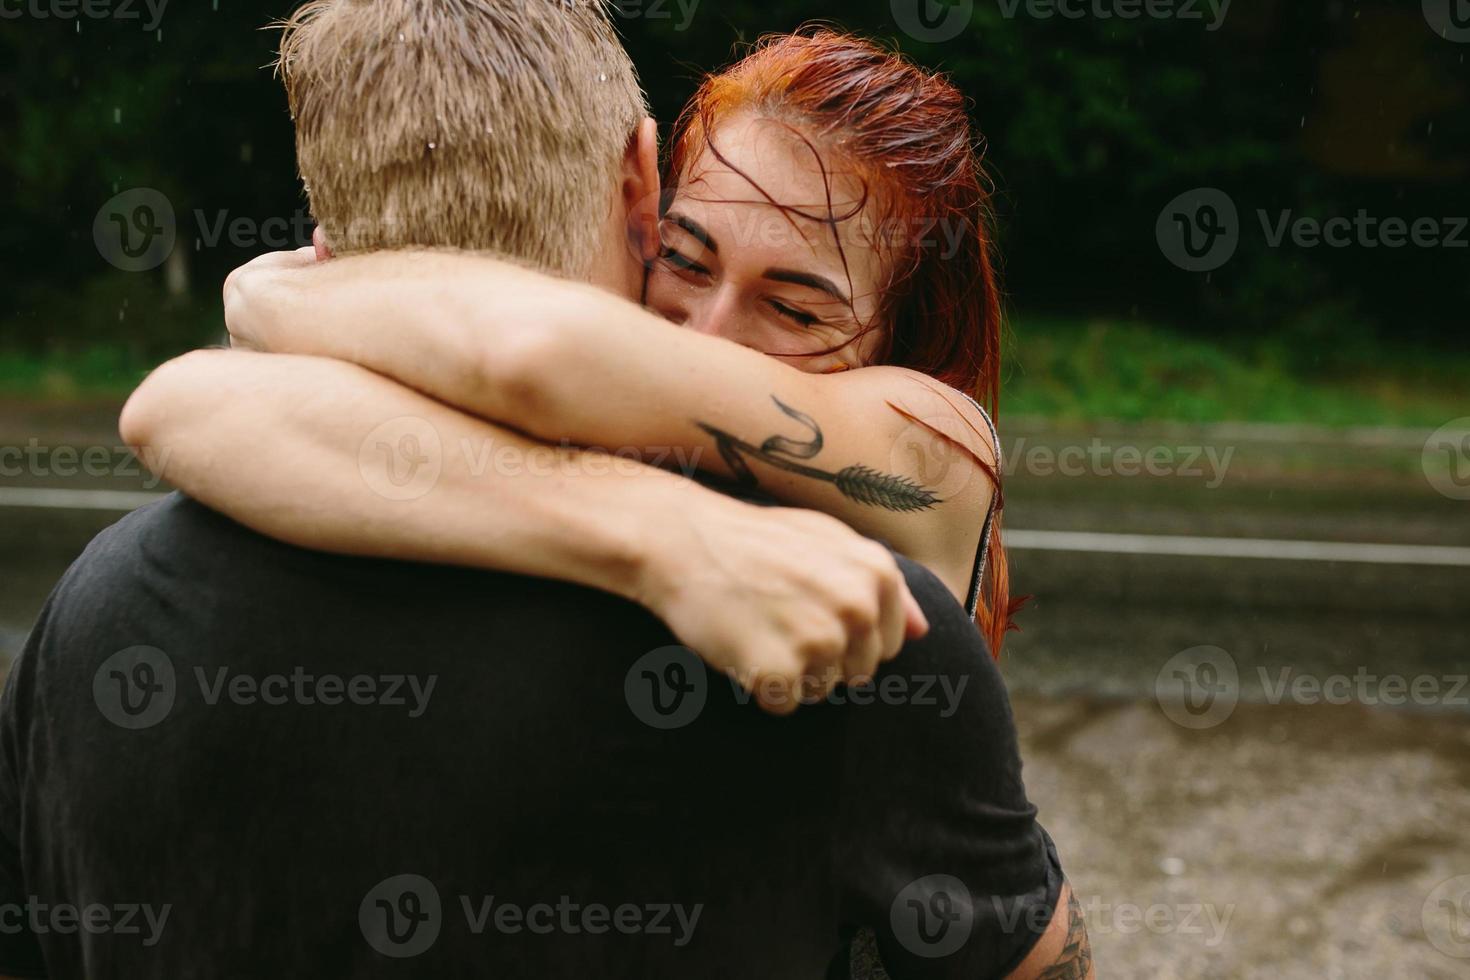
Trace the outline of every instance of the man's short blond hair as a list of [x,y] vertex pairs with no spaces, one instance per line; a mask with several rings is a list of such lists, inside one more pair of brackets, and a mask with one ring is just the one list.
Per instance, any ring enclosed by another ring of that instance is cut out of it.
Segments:
[[613,28],[604,0],[311,0],[284,22],[279,65],[296,127],[298,164],[317,221],[336,254],[402,247],[444,247],[495,252],[561,275],[585,278],[592,268],[628,142],[648,111],[633,65]]

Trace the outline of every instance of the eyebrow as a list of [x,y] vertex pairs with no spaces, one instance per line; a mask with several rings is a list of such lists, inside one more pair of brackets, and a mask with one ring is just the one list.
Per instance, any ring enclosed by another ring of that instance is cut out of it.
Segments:
[[831,280],[819,275],[791,270],[773,268],[763,272],[763,278],[773,281],[808,287],[828,294],[844,304],[850,305],[850,300]]
[[[787,269],[773,268],[765,271],[762,278],[772,281],[807,287],[828,294],[842,303],[850,305],[851,301],[831,280],[823,276]],[[664,218],[690,235],[713,255],[719,255],[719,247],[709,232],[695,220],[681,213],[671,212]]]
[[666,220],[687,232],[714,255],[718,255],[719,247],[710,234],[702,225],[685,215],[671,212],[666,216]]

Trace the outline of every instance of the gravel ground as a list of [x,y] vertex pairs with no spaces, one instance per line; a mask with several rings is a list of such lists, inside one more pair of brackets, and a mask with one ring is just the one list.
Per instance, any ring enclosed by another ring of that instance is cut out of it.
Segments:
[[1461,978],[1470,976],[1470,733],[1462,714],[1394,712],[1351,705],[1239,705],[1225,723],[1204,731],[1179,727],[1151,702],[1020,697],[1015,702],[1029,788],[1057,845],[1088,920],[1100,977],[1165,978]]

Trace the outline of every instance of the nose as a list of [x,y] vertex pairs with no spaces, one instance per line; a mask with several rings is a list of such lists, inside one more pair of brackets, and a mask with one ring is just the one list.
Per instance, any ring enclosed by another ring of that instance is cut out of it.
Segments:
[[661,315],[675,323],[703,334],[724,337],[738,340],[738,290],[726,286],[683,295],[671,300],[666,306],[657,310]]

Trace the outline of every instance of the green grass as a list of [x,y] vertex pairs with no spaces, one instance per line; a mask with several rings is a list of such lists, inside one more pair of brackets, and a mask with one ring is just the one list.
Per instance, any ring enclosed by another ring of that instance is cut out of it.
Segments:
[[43,355],[0,351],[0,396],[54,400],[75,400],[125,395],[135,388],[151,366],[136,355],[119,348],[97,347],[80,353]]
[[1112,419],[1125,421],[1166,420],[1189,422],[1241,421],[1315,424],[1325,426],[1379,425],[1435,428],[1456,417],[1470,415],[1470,356],[1421,351],[1376,351],[1325,367],[1301,366],[1302,351],[1280,344],[1228,345],[1137,323],[1020,318],[1012,323],[1001,408],[1008,416],[1027,415],[1063,420]]

